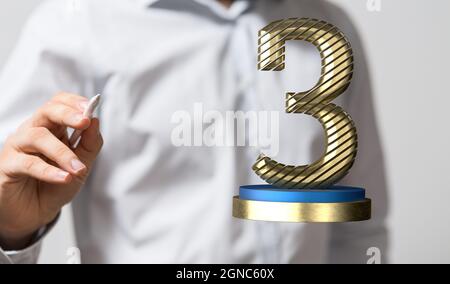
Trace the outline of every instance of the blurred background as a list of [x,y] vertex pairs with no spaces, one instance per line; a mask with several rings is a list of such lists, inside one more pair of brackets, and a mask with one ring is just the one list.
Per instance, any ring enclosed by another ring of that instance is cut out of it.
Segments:
[[[389,215],[390,243],[389,260],[393,263],[450,263],[450,189],[445,176],[450,173],[450,142],[448,108],[450,101],[449,89],[446,84],[449,75],[450,57],[450,0],[380,0],[381,6],[376,5],[377,1],[355,0],[329,0],[344,9],[349,15],[360,32],[369,61],[374,90],[374,96],[378,122],[386,158],[390,196],[390,211]],[[40,0],[0,1],[0,69],[14,47],[26,18]],[[70,208],[65,208],[60,221],[44,242],[43,251],[40,259],[40,263],[65,263],[67,259],[66,250],[75,245]],[[367,6],[368,2],[376,4]]]

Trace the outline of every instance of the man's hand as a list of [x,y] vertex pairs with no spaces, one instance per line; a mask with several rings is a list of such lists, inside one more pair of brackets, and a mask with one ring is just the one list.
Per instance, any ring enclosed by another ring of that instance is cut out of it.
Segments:
[[[99,129],[99,122],[96,118],[90,119],[82,115],[88,101],[85,97],[64,93],[60,93],[38,110],[31,118],[26,121],[7,139],[3,148],[0,153],[0,246],[4,249],[19,249],[24,247],[38,229],[54,220],[61,208],[73,199],[84,183],[94,161],[102,146],[103,142]],[[69,147],[68,140],[67,127],[84,130],[83,135],[78,145],[74,150]]]

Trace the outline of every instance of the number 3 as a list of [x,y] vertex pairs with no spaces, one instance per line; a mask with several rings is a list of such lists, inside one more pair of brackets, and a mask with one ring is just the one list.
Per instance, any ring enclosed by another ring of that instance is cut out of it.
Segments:
[[259,33],[258,66],[259,70],[270,70],[279,71],[285,68],[285,41],[290,40],[303,40],[311,43],[318,48],[321,58],[321,75],[317,84],[310,91],[294,93],[289,91],[286,95],[286,113],[302,113],[316,117],[324,128],[327,145],[321,158],[309,165],[301,166],[284,165],[262,154],[253,166],[253,170],[264,180],[277,187],[292,188],[317,188],[330,186],[345,176],[353,164],[357,151],[357,135],[355,126],[350,116],[340,107],[330,102],[345,91],[351,82],[353,71],[353,58],[352,49],[344,34],[336,27],[326,22],[313,19],[303,18],[299,19],[292,18],[273,22],[262,29]]

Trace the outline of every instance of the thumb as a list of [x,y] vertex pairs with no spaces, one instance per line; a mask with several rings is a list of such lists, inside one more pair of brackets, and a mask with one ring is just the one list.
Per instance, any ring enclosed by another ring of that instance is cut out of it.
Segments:
[[[74,152],[87,169],[83,174],[83,176],[78,176],[67,185],[58,185],[52,184],[47,187],[41,187],[40,192],[41,204],[44,204],[47,211],[47,215],[51,216],[50,220],[53,219],[60,210],[63,205],[71,201],[76,193],[80,190],[82,185],[89,174],[93,164],[103,144],[103,140],[99,130],[99,119],[93,118],[90,125],[83,133],[80,141]],[[57,189],[65,189],[63,190],[54,190]]]
[[103,144],[103,139],[100,132],[100,126],[98,118],[92,118],[90,125],[83,133],[80,141],[74,152],[85,166],[87,167],[87,172],[89,173],[95,160],[101,149]]

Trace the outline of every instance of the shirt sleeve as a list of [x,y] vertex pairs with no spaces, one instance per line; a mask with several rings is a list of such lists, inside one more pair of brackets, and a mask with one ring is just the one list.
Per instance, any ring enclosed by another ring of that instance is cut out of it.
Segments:
[[59,219],[60,214],[58,214],[54,221],[38,230],[38,231],[30,242],[30,244],[25,248],[21,250],[7,251],[3,250],[0,246],[0,264],[33,264],[37,263],[39,256],[43,239],[52,229]]
[[19,251],[5,251],[0,248],[0,264],[33,264],[37,263],[40,251],[42,238],[38,238],[40,239],[34,241],[31,245],[24,249]]
[[388,232],[386,224],[386,220],[388,209],[388,199],[383,150],[376,122],[376,117],[374,109],[374,101],[369,71],[362,44],[356,30],[346,15],[336,7],[332,14],[336,17],[336,22],[350,40],[353,48],[355,65],[352,83],[346,93],[342,96],[346,101],[344,103],[345,109],[352,117],[356,125],[358,136],[358,153],[354,164],[349,173],[341,182],[342,184],[366,188],[366,196],[372,200],[372,217],[369,221],[340,224],[331,224],[331,231],[329,263],[366,263],[370,257],[366,254],[371,247],[377,248],[381,253],[380,258],[382,263],[387,262],[388,246]]

